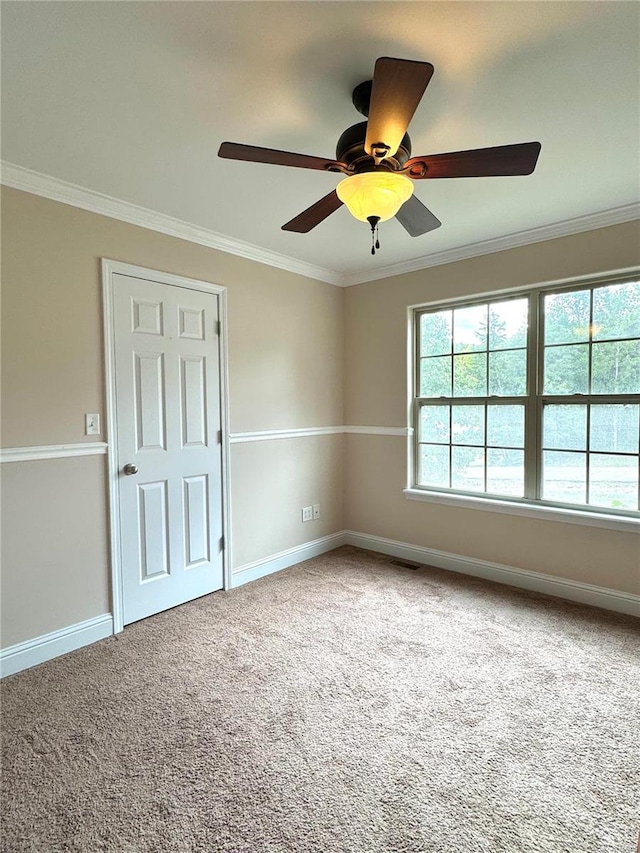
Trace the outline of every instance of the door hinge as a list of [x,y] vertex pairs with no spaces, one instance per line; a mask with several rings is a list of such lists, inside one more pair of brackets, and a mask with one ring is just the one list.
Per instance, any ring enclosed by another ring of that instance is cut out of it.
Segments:
[[216,322],[216,334],[219,335],[221,334],[221,321],[219,320],[217,321]]
[[221,537],[220,538],[220,550],[225,550],[225,537],[223,536]]

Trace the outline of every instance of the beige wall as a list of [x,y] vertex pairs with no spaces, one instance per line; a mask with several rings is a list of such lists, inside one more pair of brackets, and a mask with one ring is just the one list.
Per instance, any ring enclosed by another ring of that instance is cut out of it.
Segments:
[[106,492],[104,456],[90,456],[2,464],[2,548],[1,606],[2,648],[111,611],[106,518]]
[[[636,222],[554,240],[348,288],[345,297],[345,418],[349,424],[384,426],[407,426],[407,306],[640,265],[640,228]],[[396,437],[348,435],[347,440],[345,490],[345,527],[357,531],[629,592],[640,592],[640,536],[633,534],[487,512],[406,501],[402,491],[406,484],[406,440]]]
[[[231,432],[341,425],[343,421],[342,365],[343,357],[343,289],[14,190],[2,188],[2,447],[64,444],[90,441],[84,435],[84,412],[105,412],[100,259],[104,257],[220,284],[228,288],[230,411]],[[104,457],[3,464],[5,545],[2,556],[3,647],[109,611]],[[342,435],[231,445],[231,481],[234,567],[342,529]],[[303,496],[305,504],[321,502],[322,519],[302,525],[300,517]]]
[[342,373],[342,315],[343,289],[14,190],[2,188],[2,306],[4,318],[2,349],[2,443],[4,447],[84,442],[84,412],[104,411],[104,394],[100,258],[108,258],[219,284],[228,287],[230,396],[231,429],[235,432],[341,424],[343,416]]
[[[325,435],[245,443],[233,445],[232,470],[232,523],[235,563],[240,566],[343,529],[343,510],[342,489],[344,465],[344,435]],[[299,507],[316,504],[321,504],[321,518],[312,522],[301,525]],[[269,444],[269,470],[264,469],[264,447]]]
[[[231,432],[341,425],[406,426],[406,308],[410,304],[531,284],[640,264],[638,225],[623,225],[349,288],[345,290],[17,191],[2,188],[2,447],[79,443],[90,440],[83,435],[84,412],[105,412],[100,259],[104,257],[224,285],[228,289]],[[231,444],[232,539],[235,568],[345,528],[630,592],[640,592],[640,541],[632,534],[405,501],[406,441],[394,436],[336,435]],[[110,611],[104,456],[2,464],[3,535],[2,558],[2,647],[11,645]],[[299,507],[320,502],[322,519],[302,525]]]

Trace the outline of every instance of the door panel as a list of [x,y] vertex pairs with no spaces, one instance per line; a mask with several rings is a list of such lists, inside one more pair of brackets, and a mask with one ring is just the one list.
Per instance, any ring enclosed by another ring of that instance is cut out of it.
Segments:
[[[115,274],[113,288],[122,576],[125,624],[223,587],[222,518],[222,468],[218,299],[217,295]],[[129,476],[124,471],[128,464],[138,470]]]
[[166,450],[165,409],[164,399],[166,387],[164,363],[164,353],[134,352],[134,391],[137,450]]
[[143,581],[169,573],[168,531],[168,504],[167,481],[137,485],[138,495],[138,512],[140,563],[140,580]]
[[209,523],[209,499],[208,474],[183,478],[184,492],[183,510],[184,514],[185,542],[185,567],[190,568],[208,561],[210,550]]
[[204,358],[200,356],[181,356],[181,389],[180,400],[182,420],[182,447],[207,446],[206,377],[206,368]]

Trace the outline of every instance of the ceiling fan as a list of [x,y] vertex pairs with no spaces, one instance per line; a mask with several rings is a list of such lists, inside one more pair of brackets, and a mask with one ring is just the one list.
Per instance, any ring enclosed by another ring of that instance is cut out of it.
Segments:
[[376,60],[373,79],[359,84],[352,92],[353,105],[369,120],[349,127],[338,139],[335,160],[230,142],[222,142],[217,155],[224,158],[341,173],[346,176],[335,189],[283,226],[283,230],[302,233],[309,232],[344,203],[355,218],[369,223],[372,235],[372,255],[378,247],[377,224],[395,216],[413,238],[438,228],[442,224],[414,194],[412,181],[441,178],[528,175],[534,171],[541,148],[540,142],[533,142],[422,156],[411,157],[411,143],[407,129],[435,69],[430,63],[385,57]]

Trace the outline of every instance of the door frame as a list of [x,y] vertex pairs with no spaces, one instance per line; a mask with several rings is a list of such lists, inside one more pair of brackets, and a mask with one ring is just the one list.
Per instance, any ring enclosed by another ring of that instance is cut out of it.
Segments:
[[212,294],[218,296],[219,316],[219,375],[221,421],[222,531],[224,546],[222,550],[223,566],[223,590],[231,589],[231,511],[230,484],[229,411],[228,351],[226,288],[212,283],[102,258],[101,263],[103,299],[103,322],[105,357],[106,416],[105,423],[107,450],[110,558],[111,574],[111,594],[114,635],[124,629],[123,587],[120,516],[118,452],[118,431],[116,413],[115,328],[113,306],[113,295],[115,287],[114,275],[119,274],[142,279],[153,283],[164,284]]

